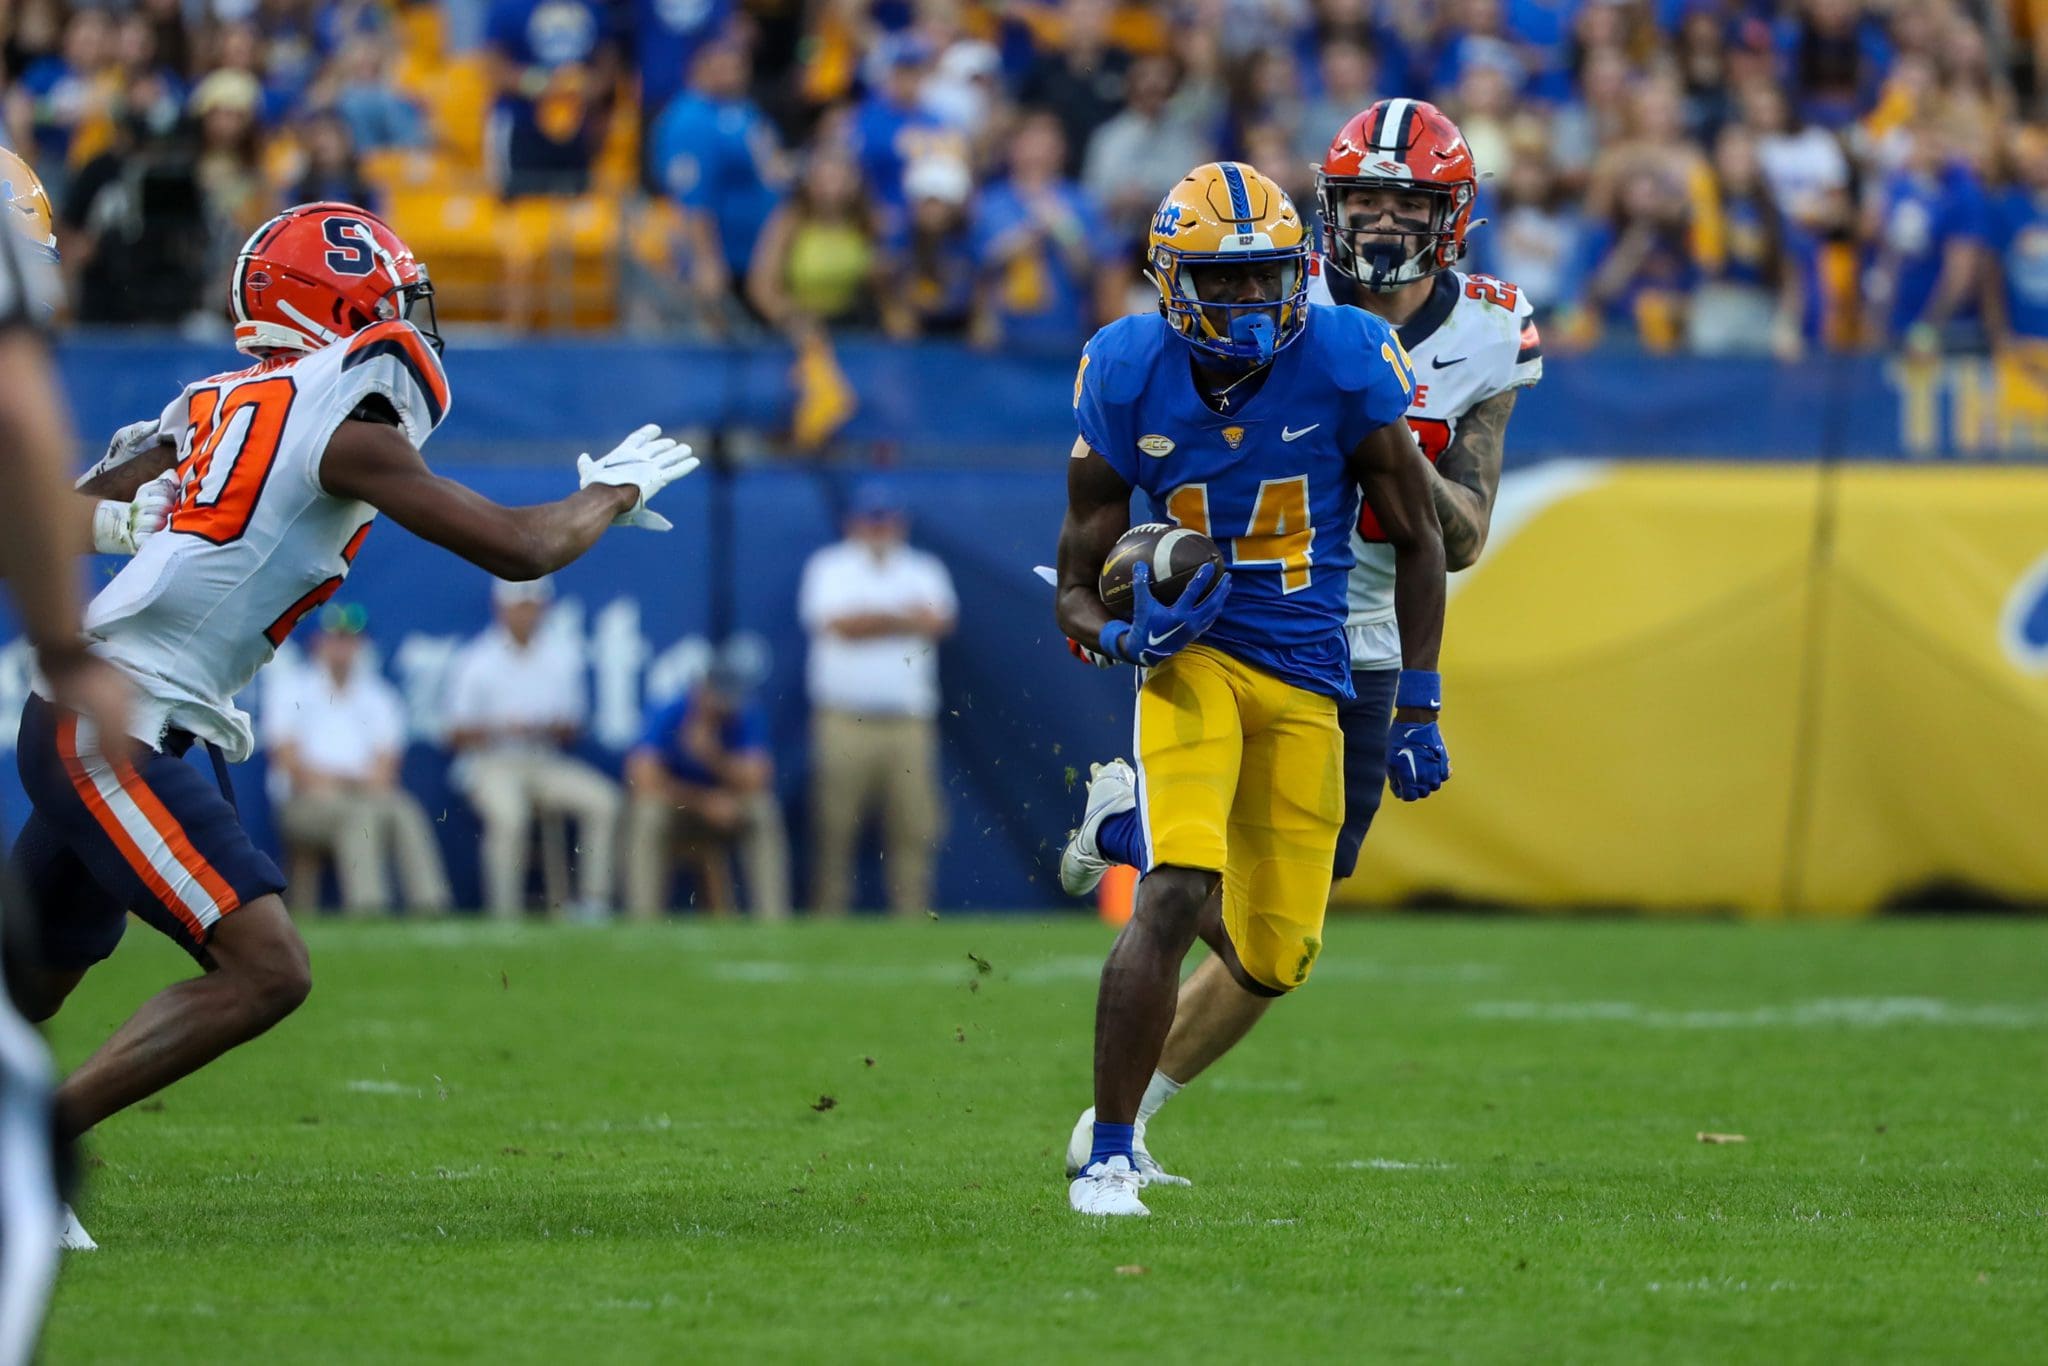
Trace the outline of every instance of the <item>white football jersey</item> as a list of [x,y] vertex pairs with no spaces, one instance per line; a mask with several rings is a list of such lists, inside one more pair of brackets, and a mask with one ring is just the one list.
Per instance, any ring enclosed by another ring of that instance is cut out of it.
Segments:
[[[1433,464],[1450,444],[1461,417],[1480,402],[1506,390],[1536,384],[1542,376],[1542,351],[1530,301],[1516,286],[1490,277],[1449,270],[1436,275],[1434,289],[1421,309],[1397,332],[1413,363],[1416,385],[1406,417],[1423,453]],[[1362,506],[1353,546],[1356,562],[1349,579],[1347,631],[1354,669],[1399,668],[1401,655],[1394,605],[1395,553],[1378,533],[1378,522],[1369,507]],[[1326,305],[1334,303],[1325,274],[1328,266],[1319,259],[1312,264],[1310,302]]]
[[377,514],[368,504],[327,494],[320,482],[320,465],[333,432],[369,397],[388,400],[412,444],[423,445],[445,415],[450,393],[438,355],[411,323],[389,320],[303,356],[280,357],[189,385],[162,415],[162,431],[177,442],[181,488],[168,528],[152,538],[90,604],[84,624],[93,649],[132,679],[141,693],[134,734],[155,747],[171,727],[205,738],[238,763],[254,748],[249,718],[233,703],[298,622],[339,590]]

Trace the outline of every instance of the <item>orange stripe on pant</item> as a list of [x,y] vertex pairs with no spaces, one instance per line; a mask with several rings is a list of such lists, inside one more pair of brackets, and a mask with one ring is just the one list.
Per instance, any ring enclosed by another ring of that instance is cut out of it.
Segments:
[[225,879],[196,848],[180,825],[132,766],[123,765],[114,769],[122,788],[135,803],[169,848],[174,858],[202,887],[221,915],[234,910],[239,903],[235,892]]
[[107,833],[124,859],[167,909],[176,915],[197,940],[205,939],[206,928],[184,905],[175,892],[134,842],[102,796],[79,756],[76,738],[78,717],[66,712],[59,721],[57,735],[58,752],[73,785],[90,812]]

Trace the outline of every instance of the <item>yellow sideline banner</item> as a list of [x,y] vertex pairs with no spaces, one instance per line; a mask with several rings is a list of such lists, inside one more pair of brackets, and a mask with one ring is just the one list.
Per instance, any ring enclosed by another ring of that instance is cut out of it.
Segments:
[[1936,888],[2048,905],[2048,469],[1874,464],[1818,467],[1563,462],[1508,477],[1486,557],[1454,582],[1443,661],[1453,782],[1422,804],[1387,801],[1340,903],[1388,904],[1439,898],[1536,907],[1735,911],[1754,916],[1861,913]]

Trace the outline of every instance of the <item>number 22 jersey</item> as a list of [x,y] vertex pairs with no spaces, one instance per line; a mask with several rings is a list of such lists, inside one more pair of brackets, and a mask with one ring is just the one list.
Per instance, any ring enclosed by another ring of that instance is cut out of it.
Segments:
[[321,462],[332,434],[368,399],[382,398],[413,445],[422,446],[448,411],[450,392],[438,355],[411,323],[388,320],[302,356],[278,357],[189,385],[161,416],[161,432],[177,444],[180,493],[167,529],[152,537],[88,606],[84,626],[92,649],[133,681],[140,693],[134,727],[136,736],[155,747],[171,727],[205,738],[238,763],[254,748],[249,719],[233,702],[301,619],[331,597],[346,577],[377,515],[369,505],[329,494],[320,483]]
[[[1529,298],[1512,283],[1451,270],[1440,273],[1424,305],[1397,332],[1414,366],[1416,382],[1406,416],[1423,453],[1434,464],[1449,446],[1461,419],[1477,404],[1504,391],[1536,384],[1542,377],[1542,348]],[[1400,668],[1401,654],[1394,604],[1394,555],[1369,508],[1362,509],[1354,542],[1356,565],[1351,577],[1348,633],[1354,669]],[[1327,262],[1316,260],[1310,286],[1310,301],[1331,302],[1333,293]]]
[[1189,345],[1156,313],[1123,318],[1101,329],[1084,350],[1073,399],[1083,441],[1142,495],[1152,518],[1204,532],[1215,540],[1232,573],[1231,597],[1202,642],[1304,689],[1344,699],[1352,695],[1344,627],[1360,491],[1350,469],[1350,455],[1370,433],[1402,417],[1414,381],[1391,326],[1370,314],[1349,307],[1308,305],[1304,332],[1276,356],[1258,390],[1223,413],[1212,409],[1196,390]]

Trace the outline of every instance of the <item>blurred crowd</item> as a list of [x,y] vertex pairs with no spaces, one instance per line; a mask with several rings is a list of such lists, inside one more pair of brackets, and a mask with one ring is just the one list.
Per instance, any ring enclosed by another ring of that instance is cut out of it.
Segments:
[[1309,212],[1314,164],[1345,119],[1385,95],[1430,98],[1461,124],[1484,176],[1470,266],[1516,281],[1546,310],[1552,342],[1728,352],[1886,346],[1975,351],[2048,334],[2048,154],[2037,83],[2048,25],[2000,0],[1207,0],[1136,5],[1082,0],[468,0],[417,6],[348,0],[14,0],[4,42],[6,133],[50,182],[80,320],[177,322],[209,310],[241,237],[281,204],[315,197],[361,200],[386,213],[436,272],[455,316],[516,325],[624,326],[731,335],[859,330],[1070,350],[1100,321],[1151,302],[1138,273],[1147,215],[1172,179],[1207,158],[1239,157],[1277,178]]

